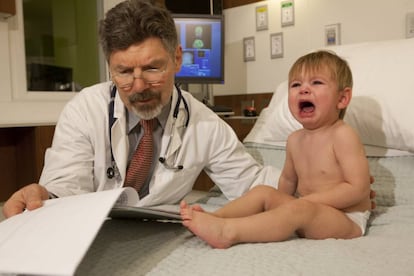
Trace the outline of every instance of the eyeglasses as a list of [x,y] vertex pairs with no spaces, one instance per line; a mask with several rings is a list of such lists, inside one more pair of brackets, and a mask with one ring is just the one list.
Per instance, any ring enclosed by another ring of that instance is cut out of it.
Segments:
[[164,68],[165,69],[149,69],[142,71],[142,72],[140,76],[135,76],[134,73],[129,71],[125,72],[119,72],[112,75],[113,80],[119,88],[124,89],[128,89],[132,87],[135,80],[136,79],[141,79],[147,84],[154,85],[152,86],[159,85],[167,69],[169,61],[169,58],[168,60]]

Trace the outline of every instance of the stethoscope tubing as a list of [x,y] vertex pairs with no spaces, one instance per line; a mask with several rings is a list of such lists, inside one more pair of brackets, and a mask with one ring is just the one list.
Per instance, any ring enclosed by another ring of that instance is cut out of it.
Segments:
[[[110,91],[110,100],[108,110],[109,115],[108,119],[110,148],[111,152],[111,166],[107,168],[107,178],[111,179],[115,177],[117,168],[113,153],[112,144],[112,135],[111,131],[112,127],[117,119],[114,116],[114,112],[115,98],[117,89],[115,85],[112,85]],[[175,85],[178,94],[178,98],[173,112],[173,129],[175,126],[175,122],[178,116],[180,108],[181,101],[183,102],[187,115],[185,126],[186,127],[188,126],[190,117],[188,104],[182,95],[182,92],[178,85]],[[183,169],[183,165],[173,166],[167,165],[164,157],[160,157],[159,160],[167,169],[174,169],[179,170]],[[166,148],[166,153],[171,141],[171,137]]]

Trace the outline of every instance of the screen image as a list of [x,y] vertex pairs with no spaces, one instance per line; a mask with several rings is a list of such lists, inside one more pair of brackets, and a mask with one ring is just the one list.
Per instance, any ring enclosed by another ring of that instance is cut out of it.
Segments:
[[176,27],[179,42],[183,50],[183,60],[181,70],[176,75],[176,81],[180,83],[224,83],[224,35],[223,20],[222,16],[214,15],[173,15]]

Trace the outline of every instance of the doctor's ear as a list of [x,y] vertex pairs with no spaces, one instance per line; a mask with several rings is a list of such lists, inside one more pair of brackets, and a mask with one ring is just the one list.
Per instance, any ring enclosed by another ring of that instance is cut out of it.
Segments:
[[340,94],[337,106],[338,109],[345,109],[349,104],[351,100],[352,96],[352,89],[348,87],[345,88],[339,92]]
[[178,45],[175,51],[174,59],[175,71],[177,74],[180,71],[182,63],[182,49],[181,45]]

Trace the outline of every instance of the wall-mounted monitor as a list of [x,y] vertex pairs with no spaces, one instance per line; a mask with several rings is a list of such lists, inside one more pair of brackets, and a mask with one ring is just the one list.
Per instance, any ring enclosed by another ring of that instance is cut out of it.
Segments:
[[173,14],[176,27],[178,38],[183,50],[183,60],[181,70],[176,75],[176,83],[189,83],[200,84],[209,83],[224,83],[224,23],[222,15],[203,15]]

